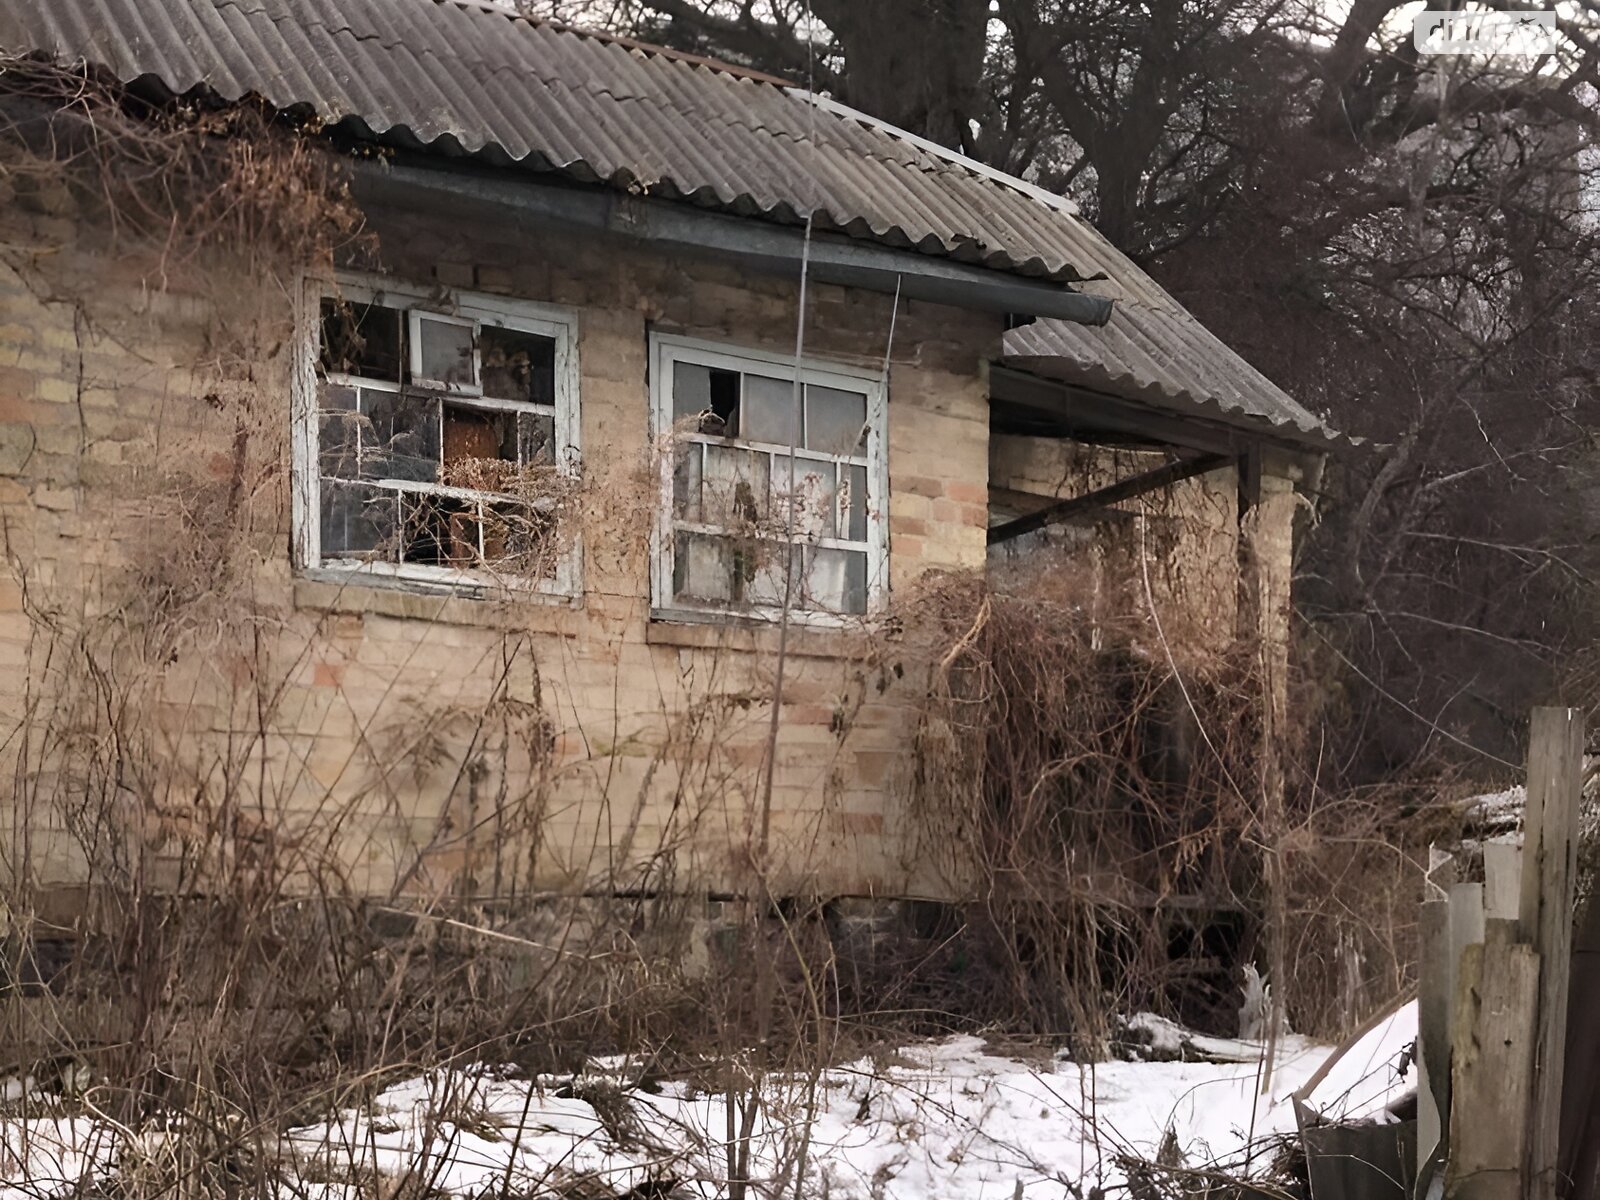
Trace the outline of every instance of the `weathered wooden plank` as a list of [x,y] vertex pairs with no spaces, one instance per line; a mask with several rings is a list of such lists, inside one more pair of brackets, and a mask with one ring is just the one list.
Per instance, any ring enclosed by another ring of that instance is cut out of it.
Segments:
[[1450,985],[1449,906],[1446,899],[1430,899],[1421,904],[1419,926],[1419,1017],[1418,1074],[1419,1111],[1417,1172],[1421,1173],[1422,1167],[1444,1139],[1450,1105],[1449,1045],[1452,996]]
[[1485,943],[1466,946],[1461,960],[1451,1039],[1452,1084],[1449,1158],[1445,1182],[1446,1200],[1521,1200],[1530,1129],[1519,1116],[1526,1111],[1532,1088],[1536,1042],[1540,957],[1531,947],[1510,942],[1511,924],[1496,921]]
[[1451,976],[1452,996],[1462,951],[1466,946],[1484,941],[1485,926],[1484,885],[1476,882],[1452,884],[1449,889],[1449,942],[1451,954]]
[[1600,899],[1591,893],[1575,926],[1569,997],[1569,1013],[1579,1015],[1569,1023],[1564,1071],[1561,1165],[1562,1180],[1570,1189],[1566,1200],[1600,1200],[1600,1021],[1583,1016],[1600,1012]]
[[1484,843],[1483,852],[1485,879],[1484,907],[1487,918],[1515,920],[1519,918],[1521,878],[1521,848],[1516,843],[1493,841]]
[[1528,1196],[1533,1200],[1553,1200],[1556,1194],[1573,918],[1575,902],[1577,823],[1583,771],[1584,725],[1581,710],[1566,708],[1535,708],[1531,720],[1519,915],[1519,936],[1537,951],[1541,961],[1538,996],[1538,1028],[1533,1088],[1528,1117]]

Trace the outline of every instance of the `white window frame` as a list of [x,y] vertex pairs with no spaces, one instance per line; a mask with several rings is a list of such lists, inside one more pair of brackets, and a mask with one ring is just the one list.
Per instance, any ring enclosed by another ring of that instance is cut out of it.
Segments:
[[[402,384],[320,370],[323,299],[382,304],[406,310],[409,367],[417,375],[417,312],[451,323],[508,328],[554,340],[554,423],[557,469],[574,480],[581,474],[580,413],[577,355],[578,328],[576,314],[564,308],[479,293],[440,290],[376,275],[340,273],[334,277],[305,275],[298,290],[298,340],[292,392],[292,508],[294,564],[298,570],[344,579],[386,583],[471,594],[525,584],[530,594],[572,600],[581,596],[581,546],[577,537],[556,563],[553,577],[523,580],[487,571],[414,563],[323,561],[321,554],[321,487],[318,416],[321,384],[377,390],[402,391]],[[484,397],[476,384],[447,386],[415,379],[404,387],[457,399],[472,408],[548,412],[550,406]],[[483,502],[505,500],[501,494],[423,482],[395,481],[392,490]],[[481,352],[474,346],[475,376],[481,369]],[[375,486],[390,487],[386,481],[365,481]]]
[[[673,437],[673,371],[679,361],[699,366],[759,374],[794,382],[797,373],[795,357],[676,335],[653,333],[650,338],[651,431],[661,459],[655,526],[651,538],[652,585],[652,616],[664,620],[699,620],[732,617],[774,622],[783,618],[781,606],[731,606],[680,600],[673,595],[675,531],[690,525],[675,518],[673,484],[675,456],[666,440]],[[884,610],[889,594],[889,505],[887,391],[882,372],[808,358],[801,363],[798,373],[801,383],[862,393],[866,395],[867,561],[866,615],[790,606],[788,618],[792,623],[825,627],[842,627]],[[743,446],[787,456],[791,447],[741,438],[727,439],[678,431],[676,436],[710,444]],[[794,457],[838,464],[856,461],[859,456],[830,454],[797,446]],[[794,537],[794,543],[858,550],[862,545],[849,539]]]

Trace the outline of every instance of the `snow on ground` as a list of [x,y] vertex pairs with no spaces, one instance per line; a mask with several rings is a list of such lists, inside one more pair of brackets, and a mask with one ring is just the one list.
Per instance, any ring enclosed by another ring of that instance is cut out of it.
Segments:
[[[754,1131],[752,1177],[770,1180],[791,1177],[808,1127],[807,1168],[815,1190],[834,1196],[979,1200],[1013,1195],[1017,1182],[1069,1184],[1083,1192],[1123,1180],[1118,1154],[1154,1158],[1168,1128],[1191,1164],[1223,1162],[1240,1171],[1265,1169],[1273,1154],[1260,1142],[1295,1128],[1287,1098],[1323,1060],[1327,1049],[1291,1037],[1284,1049],[1270,1098],[1260,1098],[1260,1047],[1251,1063],[1116,1062],[1082,1065],[1059,1058],[1030,1063],[989,1053],[979,1039],[967,1037],[899,1049],[887,1062],[865,1060],[825,1072],[817,1082],[814,1120],[806,1121],[808,1088],[793,1079],[770,1091],[772,1105]],[[653,1180],[674,1179],[690,1193],[709,1197],[726,1194],[727,1097],[696,1093],[678,1083],[657,1094],[628,1092],[637,1128],[622,1131],[582,1100],[552,1094],[553,1079],[544,1088],[483,1073],[414,1081],[386,1091],[363,1113],[348,1113],[325,1125],[296,1131],[290,1139],[309,1162],[361,1163],[393,1178],[410,1174],[460,1196],[507,1179],[523,1194],[588,1176],[617,1195]]]
[[1306,1099],[1308,1104],[1330,1121],[1371,1119],[1384,1120],[1386,1111],[1400,1096],[1416,1089],[1416,1078],[1414,1046],[1418,1029],[1418,1003],[1413,999],[1385,1017],[1342,1053]]
[[[1119,1155],[1154,1160],[1168,1130],[1190,1166],[1217,1165],[1242,1174],[1261,1174],[1276,1153],[1275,1137],[1296,1128],[1288,1096],[1307,1082],[1329,1050],[1293,1035],[1284,1040],[1268,1097],[1260,1096],[1261,1046],[1184,1034],[1185,1054],[1208,1040],[1223,1062],[1073,1062],[1059,1055],[1023,1059],[998,1053],[974,1036],[914,1044],[804,1078],[769,1079],[750,1137],[750,1178],[772,1184],[792,1178],[802,1156],[811,1194],[867,1200],[1010,1200],[1020,1180],[1028,1194],[1057,1196],[1064,1185],[1079,1195],[1124,1181]],[[457,1196],[566,1194],[586,1197],[655,1194],[713,1197],[727,1194],[730,1115],[726,1091],[706,1092],[678,1080],[654,1092],[628,1086],[626,1064],[611,1061],[578,1078],[518,1079],[490,1069],[440,1072],[393,1085],[359,1108],[344,1109],[325,1123],[292,1130],[281,1141],[290,1182],[282,1193],[311,1200],[354,1200],[361,1180],[419,1184]],[[115,1164],[113,1142],[89,1119],[0,1120],[0,1200],[61,1194],[94,1168],[103,1173]],[[1364,1112],[1394,1085],[1393,1055],[1403,1048],[1410,1009],[1385,1024],[1338,1063],[1317,1094],[1360,1096]]]
[[0,1118],[0,1200],[32,1200],[36,1197],[64,1195],[78,1189],[79,1183],[100,1176],[116,1157],[121,1140],[116,1132],[85,1118],[63,1117],[38,1117],[27,1119]]

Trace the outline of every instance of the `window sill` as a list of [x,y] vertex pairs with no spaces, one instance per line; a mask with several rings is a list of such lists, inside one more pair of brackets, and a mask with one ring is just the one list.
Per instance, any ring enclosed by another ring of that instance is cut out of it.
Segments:
[[[646,631],[646,644],[693,649],[710,649],[752,653],[777,654],[781,632],[773,621],[680,610],[653,610]],[[825,627],[790,624],[785,653],[800,657],[834,659],[860,658],[870,650],[873,640],[869,631],[858,624],[847,627]]]
[[372,615],[445,624],[548,633],[569,637],[576,636],[578,623],[577,601],[568,597],[535,592],[514,593],[488,588],[473,589],[379,576],[358,576],[351,572],[326,569],[309,569],[298,572],[292,586],[295,609],[361,616]]

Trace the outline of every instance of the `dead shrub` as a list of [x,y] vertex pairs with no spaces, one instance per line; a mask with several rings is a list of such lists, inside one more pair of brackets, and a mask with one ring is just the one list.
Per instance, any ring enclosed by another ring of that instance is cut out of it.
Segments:
[[[1278,855],[1284,881],[1286,998],[1296,1028],[1331,1034],[1403,989],[1412,960],[1408,906],[1417,893],[1423,833],[1396,823],[1391,796],[1327,797],[1309,772],[1291,771],[1283,832],[1275,835],[1264,817],[1260,791],[1263,693],[1256,645],[1244,637],[1215,646],[1167,643],[1143,606],[1126,606],[1120,619],[1086,616],[1081,604],[1041,591],[1003,593],[960,582],[922,599],[918,617],[938,633],[927,653],[932,676],[906,792],[926,820],[924,853],[942,855],[981,900],[966,913],[958,964],[947,951],[928,971],[942,975],[949,1007],[1026,1028],[1069,1033],[1090,1048],[1103,1044],[1112,1014],[1149,1009],[1232,1034],[1239,1001],[1237,967],[1264,953],[1269,918],[1267,856]],[[1275,749],[1293,766],[1300,739],[1284,735]]]

